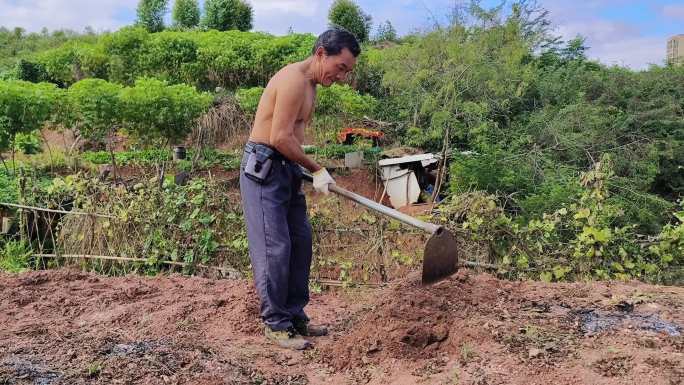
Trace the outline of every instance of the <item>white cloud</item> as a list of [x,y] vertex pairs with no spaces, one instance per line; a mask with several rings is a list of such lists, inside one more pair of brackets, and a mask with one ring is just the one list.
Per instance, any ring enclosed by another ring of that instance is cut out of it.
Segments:
[[662,38],[646,37],[638,37],[615,41],[609,44],[604,44],[596,47],[590,51],[590,57],[597,59],[606,64],[614,65],[626,66],[636,70],[647,69],[650,64],[664,65],[666,50],[666,44]]
[[582,29],[576,29],[574,25],[561,26],[560,31],[563,36],[568,39],[580,34],[586,38],[586,44],[589,48],[587,53],[590,58],[609,65],[615,65],[626,66],[636,70],[647,69],[650,64],[657,64],[662,65],[666,54],[665,40],[661,37],[651,37],[643,36],[632,27],[619,23],[606,22],[598,20],[584,24]]
[[135,8],[138,0],[72,0],[68,1],[60,0],[0,0],[0,25],[7,27],[21,27],[29,31],[39,31],[45,27],[51,30],[66,28],[81,31],[87,26],[91,26],[97,31],[118,29],[122,24],[122,20],[117,19],[117,15]]
[[306,16],[313,16],[320,12],[323,7],[324,1],[300,0],[252,0],[251,3],[254,9],[256,16],[262,12],[266,13],[273,12],[277,15],[283,16],[281,12],[291,14],[296,14]]
[[[602,4],[595,1],[585,3],[580,6],[573,6],[567,3],[550,2],[546,4],[551,11],[551,18],[557,26],[556,32],[566,41],[580,35],[586,38],[586,44],[589,48],[587,53],[590,58],[609,65],[615,65],[626,66],[636,70],[647,69],[650,64],[663,64],[666,53],[666,39],[662,37],[645,35],[643,31],[636,26],[622,22],[602,19],[592,15]],[[613,0],[616,6],[629,0]]]
[[678,5],[670,4],[672,5],[667,5],[663,7],[662,12],[662,14],[666,17],[678,20],[680,20],[684,21],[684,5]]

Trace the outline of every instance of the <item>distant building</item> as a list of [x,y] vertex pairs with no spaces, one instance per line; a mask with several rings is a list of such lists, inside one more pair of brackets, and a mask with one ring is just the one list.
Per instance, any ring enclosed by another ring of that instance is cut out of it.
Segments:
[[672,37],[668,40],[667,45],[667,62],[674,64],[684,64],[684,34],[680,34]]

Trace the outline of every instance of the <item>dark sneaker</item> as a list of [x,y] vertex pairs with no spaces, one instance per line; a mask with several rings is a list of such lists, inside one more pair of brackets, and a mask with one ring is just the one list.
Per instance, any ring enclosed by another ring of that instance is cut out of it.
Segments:
[[303,336],[314,337],[320,336],[324,336],[328,334],[328,329],[323,326],[311,325],[306,321],[298,319],[293,320],[293,325],[297,333]]
[[293,327],[286,330],[276,331],[265,325],[265,334],[266,338],[274,342],[284,348],[296,350],[302,350],[313,347],[312,343],[303,338]]

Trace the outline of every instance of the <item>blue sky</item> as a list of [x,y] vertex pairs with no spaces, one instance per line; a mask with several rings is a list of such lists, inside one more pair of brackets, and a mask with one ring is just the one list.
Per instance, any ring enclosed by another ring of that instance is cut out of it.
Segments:
[[[646,68],[650,63],[662,64],[665,54],[665,45],[668,37],[677,34],[684,34],[684,0],[657,0],[647,1],[625,0],[538,0],[539,4],[550,11],[558,35],[568,39],[580,34],[586,37],[590,57],[608,64],[624,65],[636,69]],[[20,26],[31,31],[38,31],[45,26],[49,29],[69,28],[81,31],[88,25],[98,31],[113,30],[134,22],[137,0],[0,0],[0,25],[8,27]],[[320,33],[325,29],[327,12],[332,0],[251,0],[255,13],[255,29],[281,35],[291,27],[298,32]],[[401,34],[426,28],[435,20],[443,22],[453,5],[463,1],[453,0],[400,0],[388,1],[358,0],[359,5],[372,16],[375,24],[389,19]],[[496,5],[499,1],[483,0],[484,5]]]

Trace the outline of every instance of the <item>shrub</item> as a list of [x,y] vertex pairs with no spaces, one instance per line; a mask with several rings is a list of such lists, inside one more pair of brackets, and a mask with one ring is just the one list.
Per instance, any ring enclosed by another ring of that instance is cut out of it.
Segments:
[[336,115],[338,114],[345,118],[352,119],[361,118],[365,115],[370,115],[378,102],[371,95],[362,95],[347,85],[334,84],[329,87],[318,87],[316,110],[321,114]]
[[9,148],[14,148],[13,144],[18,133],[29,133],[41,128],[45,121],[52,120],[63,102],[63,92],[57,89],[54,84],[44,83],[33,83],[22,81],[6,81],[0,83],[0,152]]
[[42,150],[41,145],[41,139],[39,133],[35,131],[27,133],[20,132],[16,134],[14,141],[15,148],[25,154],[36,154]]
[[151,79],[138,79],[133,87],[123,89],[120,94],[122,107],[122,116],[128,129],[144,142],[158,142],[163,139],[172,144],[177,143],[188,135],[196,119],[209,108],[213,98],[209,94],[199,93],[192,87],[185,85],[168,85],[163,81]]
[[[684,259],[682,252],[681,223],[667,225],[657,238],[658,242],[649,248],[642,247],[632,225],[622,226],[617,224],[624,211],[609,201],[608,183],[612,177],[612,163],[609,157],[604,157],[593,169],[580,175],[581,193],[577,200],[563,205],[560,209],[523,221],[515,221],[499,206],[497,197],[480,193],[468,193],[455,196],[443,207],[449,224],[467,232],[468,245],[481,244],[481,253],[486,254],[488,259],[501,264],[503,269],[510,278],[533,278],[548,281],[580,280],[589,278],[606,279],[623,279],[638,278],[656,282],[672,283],[673,277],[682,278],[681,270]],[[684,217],[684,213],[676,213],[679,222]]]
[[104,34],[95,42],[72,41],[59,47],[43,52],[36,56],[35,64],[45,69],[46,79],[62,86],[68,86],[83,78],[94,77],[131,86],[137,78],[145,76],[161,78],[172,83],[186,82],[204,89],[213,89],[217,86],[234,89],[238,87],[263,86],[274,73],[285,65],[308,57],[316,37],[310,34],[293,34],[277,37],[262,33],[253,33],[234,30],[222,32],[214,30],[206,31],[167,31],[151,34],[141,27],[125,27],[116,32]]
[[0,202],[13,203],[17,203],[18,197],[18,185],[17,180],[15,175],[9,173],[4,167],[0,167]]
[[246,113],[254,115],[255,114],[261,97],[263,93],[264,89],[263,87],[252,87],[254,88],[242,89],[237,89],[235,96],[240,106]]
[[[360,119],[365,115],[370,115],[376,107],[377,103],[376,99],[369,95],[362,95],[347,85],[334,84],[329,87],[318,87],[315,112],[321,115],[338,115],[342,118],[348,120]],[[245,112],[255,114],[260,99],[264,89],[261,86],[248,89],[239,89],[236,93],[236,98]]]
[[0,270],[11,273],[20,273],[28,269],[30,262],[31,250],[26,242],[22,241],[11,240],[5,243],[0,249]]
[[123,88],[119,85],[107,82],[100,79],[84,79],[71,86],[67,92],[67,98],[69,102],[69,126],[76,128],[85,139],[96,141],[100,141],[106,138],[107,134],[115,131],[120,124],[121,105],[119,96]]

